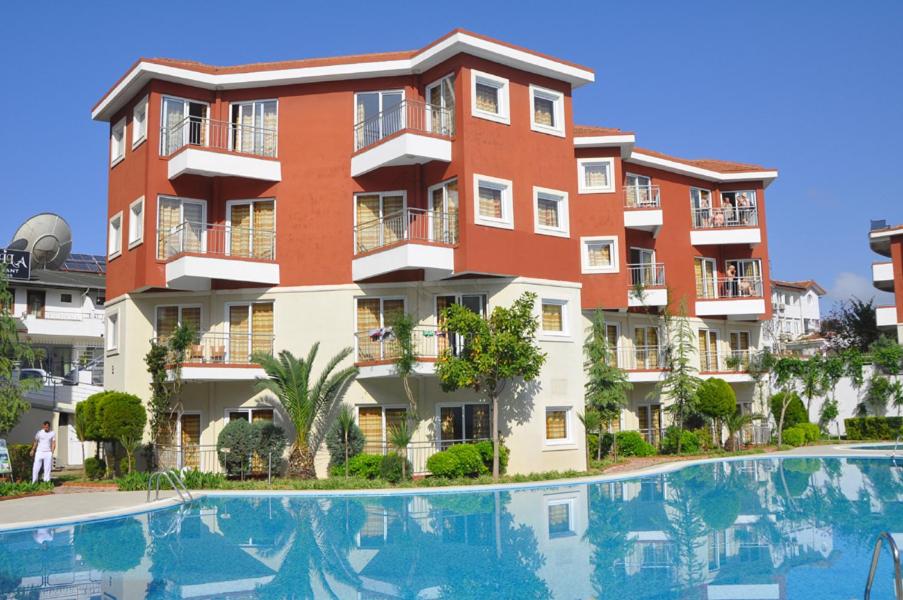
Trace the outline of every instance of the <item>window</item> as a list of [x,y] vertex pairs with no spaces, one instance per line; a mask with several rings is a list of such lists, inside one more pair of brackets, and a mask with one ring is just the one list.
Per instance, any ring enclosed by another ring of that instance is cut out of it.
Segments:
[[275,158],[277,154],[278,111],[276,99],[255,101],[231,104],[230,149],[240,152]]
[[157,228],[158,236],[158,258],[165,259],[186,252],[202,252],[206,243],[206,202],[197,200],[161,196],[158,200]]
[[472,70],[472,111],[473,116],[506,124],[510,124],[509,102],[509,80],[478,71]]
[[613,180],[614,162],[614,158],[586,158],[577,160],[578,168],[578,190],[580,194],[599,193],[607,193],[615,191]]
[[758,225],[757,212],[756,194],[754,190],[723,192],[721,195],[721,210],[723,217],[723,226],[754,226]]
[[748,368],[750,355],[750,333],[747,331],[732,331],[730,334],[730,347],[732,360],[736,362],[735,368],[742,370]]
[[462,404],[439,406],[439,438],[441,442],[440,446],[444,450],[452,445],[466,441],[477,441],[491,438],[490,407],[486,404]]
[[138,245],[143,241],[144,223],[144,198],[141,197],[130,204],[129,210],[128,245],[129,249]]
[[107,317],[106,330],[106,348],[108,352],[117,351],[119,342],[119,319],[118,312],[110,312]]
[[71,304],[72,302],[72,294],[70,293],[61,293],[60,298],[60,302],[64,304]]
[[502,228],[513,229],[513,218],[512,181],[494,178],[475,174],[474,179],[475,224]]
[[625,179],[625,185],[626,207],[631,208],[653,208],[659,206],[659,193],[657,187],[653,187],[651,178],[647,176],[627,173]]
[[125,151],[125,136],[126,120],[124,116],[123,118],[111,127],[111,138],[110,145],[111,151],[110,156],[111,166],[123,160]]
[[120,255],[121,251],[122,238],[121,234],[122,218],[122,212],[119,212],[109,220],[108,241],[108,258],[112,259]]
[[258,302],[226,305],[227,335],[226,362],[237,364],[250,362],[252,354],[258,352],[273,353],[274,316],[274,304],[270,301]]
[[369,405],[371,406],[357,406],[358,424],[365,438],[365,444],[363,452],[373,454],[384,454],[387,449],[388,437],[393,428],[397,427],[405,421],[407,412],[405,407],[386,407]]
[[567,301],[554,299],[541,299],[541,331],[543,334],[561,336],[568,335]]
[[430,216],[430,241],[451,244],[458,243],[458,185],[457,180],[451,180],[429,188],[428,192]]
[[105,294],[101,292],[98,292],[95,302],[95,306],[103,306],[105,303]]
[[605,323],[605,338],[607,343],[609,356],[609,364],[612,366],[618,366],[620,361],[619,360],[619,339],[620,335],[619,326],[617,323]]
[[428,113],[429,132],[444,135],[453,135],[455,131],[455,91],[454,87],[455,75],[449,75],[426,87],[426,100]]
[[135,106],[133,110],[132,125],[132,147],[135,148],[146,139],[147,129],[147,113],[148,99],[145,95]]
[[550,539],[565,537],[576,535],[574,524],[574,499],[561,499],[549,500],[547,504],[548,534]]
[[712,209],[711,196],[711,191],[698,188],[690,188],[691,201],[692,223],[694,228],[709,228],[714,226],[714,217]]
[[634,331],[634,339],[636,354],[636,369],[651,370],[659,369],[663,367],[662,361],[660,356],[659,339],[659,332],[657,327],[637,327]]
[[207,146],[209,138],[208,105],[203,102],[171,97],[163,97],[163,103],[161,121],[161,155],[168,156],[186,145]]
[[46,294],[45,290],[27,290],[26,295],[26,314],[41,319],[45,318]]
[[355,253],[362,253],[394,243],[403,239],[406,229],[403,216],[406,205],[406,194],[402,191],[360,194],[355,194]]
[[444,311],[453,305],[461,305],[475,313],[486,317],[487,296],[483,294],[465,294],[463,295],[440,295],[435,298],[437,325],[439,333],[436,339],[436,346],[437,356],[449,348],[455,356],[464,343],[464,338],[459,335],[449,335],[445,328]]
[[717,331],[704,329],[699,329],[699,337],[700,371],[707,372],[719,371],[718,335]]
[[551,134],[563,137],[565,133],[564,124],[564,95],[560,92],[531,85],[530,90],[531,114],[531,129],[538,132]]
[[710,258],[696,257],[694,260],[694,268],[696,284],[697,298],[717,298],[716,272],[716,266],[715,259]]
[[169,305],[167,306],[157,306],[155,314],[155,333],[157,338],[163,340],[167,339],[174,333],[178,326],[184,325],[190,328],[197,338],[201,332],[201,306],[193,306]]
[[387,91],[361,92],[355,94],[355,149],[358,150],[374,143],[405,128],[404,95],[403,90],[389,90]]
[[355,327],[357,342],[357,360],[362,362],[371,361],[387,360],[397,357],[398,345],[396,338],[391,334],[391,323],[405,312],[405,302],[403,298],[390,298],[370,297],[368,298],[358,298],[356,302],[356,318]]
[[253,200],[251,201],[227,201],[227,222],[226,243],[227,253],[231,256],[272,260],[275,256],[275,200]]
[[565,192],[537,187],[533,188],[534,201],[535,233],[565,237],[569,237],[569,223],[568,194]]
[[598,273],[617,273],[619,269],[619,263],[617,245],[617,238],[613,236],[603,237],[581,237],[581,250],[582,272],[587,274]]
[[725,272],[719,293],[725,297],[761,297],[763,293],[761,270],[761,261],[757,259],[747,259],[743,260],[729,260],[725,262]]
[[647,442],[657,446],[662,434],[662,418],[661,404],[637,406],[637,418],[640,431],[644,436]]
[[546,408],[545,415],[545,439],[547,445],[564,444],[571,443],[570,408],[564,407],[552,407]]

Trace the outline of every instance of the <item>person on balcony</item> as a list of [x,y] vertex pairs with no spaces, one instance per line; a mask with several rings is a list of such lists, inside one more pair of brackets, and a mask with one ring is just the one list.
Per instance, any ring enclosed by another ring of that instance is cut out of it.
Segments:
[[721,208],[716,208],[713,212],[712,227],[716,228],[725,226],[725,214]]
[[749,224],[752,219],[752,212],[754,212],[751,201],[745,193],[742,193],[738,196],[737,201],[738,215],[743,224]]
[[738,296],[738,279],[735,265],[731,264],[727,266],[727,267],[725,272],[723,290],[725,296],[730,298]]
[[56,433],[51,430],[51,425],[49,421],[44,421],[41,429],[36,432],[30,454],[34,458],[33,469],[32,483],[37,483],[39,475],[43,469],[43,482],[49,482],[52,467],[53,455],[56,449]]

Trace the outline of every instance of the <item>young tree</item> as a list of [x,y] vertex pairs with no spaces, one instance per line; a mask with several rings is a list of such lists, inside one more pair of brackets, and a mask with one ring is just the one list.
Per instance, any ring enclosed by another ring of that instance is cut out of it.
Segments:
[[413,317],[406,313],[402,313],[390,324],[398,347],[398,355],[395,361],[395,369],[401,380],[413,416],[419,419],[416,398],[410,383],[410,379],[413,374],[417,359],[413,339],[415,324]]
[[5,269],[0,269],[0,437],[14,428],[23,414],[29,410],[31,404],[23,398],[26,392],[40,388],[43,383],[38,379],[30,379],[14,381],[13,371],[22,364],[32,364],[37,357],[36,352],[26,343],[20,339],[21,328],[20,323],[12,314],[13,298],[8,286]]
[[353,366],[336,371],[339,364],[352,353],[351,347],[345,348],[329,360],[318,378],[313,379],[313,368],[319,347],[319,341],[311,347],[306,359],[296,358],[291,352],[281,351],[277,358],[267,353],[254,353],[252,360],[263,368],[267,375],[267,379],[256,379],[256,389],[269,392],[279,400],[294,425],[296,436],[289,460],[289,472],[304,478],[315,478],[314,456],[327,430],[326,420],[347,387],[357,375],[358,369]]
[[588,406],[583,413],[578,415],[586,433],[586,451],[587,465],[589,465],[591,456],[590,452],[589,435],[593,433],[597,434],[597,460],[601,460],[602,432],[603,419],[600,412]]
[[697,400],[699,412],[711,418],[713,423],[715,442],[719,447],[722,443],[722,423],[730,416],[738,410],[736,394],[730,384],[720,378],[712,378],[700,383],[697,392]]
[[402,473],[402,480],[405,480],[407,476],[406,472],[407,462],[406,450],[411,442],[413,435],[413,429],[409,424],[408,419],[403,419],[397,424],[389,429],[388,436],[388,441],[391,446],[399,455],[402,459],[401,463]]
[[[678,316],[675,320],[666,314],[665,319],[666,328],[670,333],[670,348],[666,376],[657,384],[653,394],[668,398],[671,403],[665,408],[673,417],[675,424],[683,430],[686,417],[696,411],[697,397],[696,393],[702,380],[696,374],[698,370],[692,363],[692,357],[697,351],[694,332],[686,315],[686,305],[682,302]],[[678,437],[677,454],[681,452],[681,441]]]
[[854,348],[864,352],[881,336],[877,327],[876,310],[873,299],[865,303],[854,296],[848,301],[841,303],[822,320],[821,327],[821,334],[828,340],[828,344],[831,349],[837,351]]
[[[586,374],[585,393],[585,403],[587,407],[597,412],[610,434],[612,430],[612,423],[619,419],[622,411],[629,401],[628,394],[633,387],[624,371],[617,366],[617,359],[614,349],[610,348],[606,332],[604,316],[601,311],[596,311],[593,317],[591,328],[584,344],[584,369]],[[612,457],[617,459],[617,436],[612,437]],[[598,458],[601,459],[601,436],[600,434]]]
[[724,423],[728,430],[729,434],[728,440],[735,452],[739,450],[739,437],[737,434],[745,427],[760,417],[759,415],[749,414],[743,414],[738,406],[734,411],[724,419]]
[[783,392],[781,402],[780,411],[777,420],[777,424],[778,446],[781,446],[783,441],[783,426],[787,408],[796,395],[793,391],[797,380],[801,375],[803,371],[803,362],[799,359],[791,357],[783,357],[776,362],[774,370],[777,385],[782,388]]
[[487,397],[491,406],[493,452],[493,479],[497,481],[499,474],[499,398],[508,387],[516,400],[520,383],[533,381],[539,374],[547,356],[536,346],[535,337],[538,323],[533,311],[536,295],[528,292],[517,299],[511,307],[496,307],[487,319],[460,305],[453,305],[446,309],[443,315],[449,334],[459,335],[464,340],[463,347],[454,355],[449,348],[437,360],[436,371],[442,387],[445,392],[468,388]]
[[820,396],[825,393],[824,383],[825,379],[824,374],[824,361],[819,355],[815,355],[807,359],[800,361],[800,371],[798,376],[801,387],[801,394],[806,400],[806,405],[807,415],[810,421],[812,420],[812,400],[816,397]]
[[118,442],[125,451],[128,465],[127,472],[131,474],[133,466],[135,450],[142,440],[147,419],[146,411],[140,398],[131,394],[120,392],[109,392],[98,409],[100,416],[100,427],[103,438]]
[[354,415],[348,406],[342,405],[336,419],[336,428],[343,441],[342,445],[344,453],[344,465],[345,477],[347,478],[349,474],[350,442],[350,438],[355,427]]
[[198,335],[188,325],[179,325],[170,336],[163,340],[153,340],[149,351],[145,357],[145,362],[151,378],[151,397],[148,404],[151,442],[155,445],[170,442],[171,433],[170,428],[174,416],[178,417],[182,413],[181,393],[182,385],[181,370],[188,348]]

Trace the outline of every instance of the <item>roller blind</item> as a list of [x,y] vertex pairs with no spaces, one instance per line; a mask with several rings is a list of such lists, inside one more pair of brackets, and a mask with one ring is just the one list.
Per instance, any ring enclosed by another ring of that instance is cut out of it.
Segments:
[[382,441],[383,437],[382,424],[382,409],[379,407],[358,407],[358,424],[365,438],[364,452],[377,454],[382,452]]

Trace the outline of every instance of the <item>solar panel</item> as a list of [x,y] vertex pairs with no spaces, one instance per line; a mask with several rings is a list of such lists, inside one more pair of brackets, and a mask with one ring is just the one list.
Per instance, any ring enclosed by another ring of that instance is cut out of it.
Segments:
[[105,257],[101,255],[79,254],[71,254],[59,269],[60,271],[81,272],[101,274],[105,274],[106,270],[106,261]]

